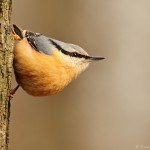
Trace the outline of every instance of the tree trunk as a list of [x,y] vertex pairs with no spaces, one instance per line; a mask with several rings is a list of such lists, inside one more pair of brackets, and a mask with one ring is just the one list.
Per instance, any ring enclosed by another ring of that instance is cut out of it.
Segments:
[[8,150],[8,145],[9,129],[9,125],[10,107],[10,103],[9,92],[11,87],[12,69],[12,64],[13,52],[12,54],[13,46],[13,37],[11,31],[11,27],[10,22],[12,6],[12,1],[10,0],[0,0],[0,150]]

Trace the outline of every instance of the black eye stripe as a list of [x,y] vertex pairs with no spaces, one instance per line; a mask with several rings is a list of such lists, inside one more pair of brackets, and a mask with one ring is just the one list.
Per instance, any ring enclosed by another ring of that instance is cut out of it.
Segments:
[[80,54],[76,52],[69,52],[64,49],[59,45],[51,39],[48,40],[59,50],[66,55],[68,55],[72,57],[83,58],[87,59],[88,57],[88,56]]

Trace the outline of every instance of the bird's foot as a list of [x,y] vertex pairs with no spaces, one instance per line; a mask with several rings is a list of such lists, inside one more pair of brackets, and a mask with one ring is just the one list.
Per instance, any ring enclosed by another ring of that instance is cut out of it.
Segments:
[[18,89],[19,87],[19,86],[18,84],[15,88],[10,90],[10,95],[9,93],[10,100],[11,100]]

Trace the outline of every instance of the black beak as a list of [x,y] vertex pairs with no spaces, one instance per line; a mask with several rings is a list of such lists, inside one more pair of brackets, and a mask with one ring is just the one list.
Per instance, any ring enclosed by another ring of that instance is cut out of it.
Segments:
[[14,24],[13,25],[14,31],[22,40],[23,36],[23,30]]
[[98,56],[89,56],[88,55],[87,60],[92,61],[98,61],[106,58],[99,56]]

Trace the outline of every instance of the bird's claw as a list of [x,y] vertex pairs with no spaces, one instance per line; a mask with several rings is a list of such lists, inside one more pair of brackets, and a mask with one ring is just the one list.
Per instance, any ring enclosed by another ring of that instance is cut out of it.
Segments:
[[18,89],[19,87],[19,86],[18,84],[16,88],[15,86],[15,88],[10,90],[9,95],[10,100],[11,100]]

